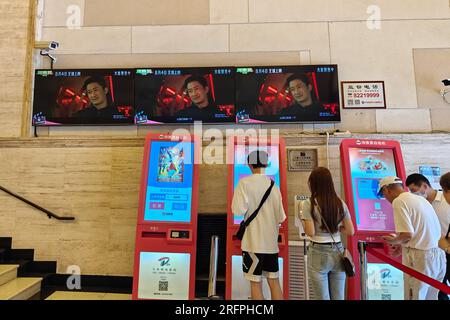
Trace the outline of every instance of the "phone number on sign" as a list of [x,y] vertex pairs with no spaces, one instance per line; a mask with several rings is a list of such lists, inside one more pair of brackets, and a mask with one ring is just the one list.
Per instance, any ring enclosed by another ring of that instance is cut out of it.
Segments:
[[378,98],[380,97],[380,93],[354,93],[353,96],[355,98]]

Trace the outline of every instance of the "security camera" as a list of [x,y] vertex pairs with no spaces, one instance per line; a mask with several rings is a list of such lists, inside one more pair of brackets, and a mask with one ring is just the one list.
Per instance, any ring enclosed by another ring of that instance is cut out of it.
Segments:
[[51,41],[49,45],[49,49],[51,50],[55,50],[58,49],[59,45],[59,43],[55,41]]
[[55,41],[35,41],[34,46],[35,49],[41,49],[40,54],[41,56],[45,56],[49,58],[51,62],[51,69],[53,69],[54,62],[56,62],[57,58],[49,52],[56,50],[59,46],[59,43]]
[[55,41],[36,41],[34,45],[35,50],[36,49],[49,50],[54,50],[58,49],[59,45],[59,43]]
[[445,85],[443,86],[450,86],[450,78],[448,79],[441,80],[443,81],[441,82]]

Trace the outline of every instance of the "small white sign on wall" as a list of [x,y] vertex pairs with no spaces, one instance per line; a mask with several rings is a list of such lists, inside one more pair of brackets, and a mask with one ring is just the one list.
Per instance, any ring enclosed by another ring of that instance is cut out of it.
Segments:
[[342,105],[344,109],[386,109],[386,101],[385,92],[384,81],[341,81],[342,97]]

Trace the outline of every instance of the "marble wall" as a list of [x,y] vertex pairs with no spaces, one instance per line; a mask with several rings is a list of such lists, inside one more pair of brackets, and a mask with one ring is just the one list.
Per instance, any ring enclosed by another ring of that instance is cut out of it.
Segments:
[[[41,138],[37,144],[35,139],[18,140],[0,139],[1,185],[60,215],[77,217],[74,222],[64,222],[48,219],[46,215],[4,193],[0,193],[0,236],[13,236],[13,247],[18,248],[35,248],[35,257],[39,260],[58,260],[58,272],[65,273],[68,266],[79,265],[83,274],[122,275],[133,275],[133,259],[139,188],[144,139],[92,138]],[[417,172],[419,165],[427,164],[441,167],[443,172],[450,171],[448,156],[450,136],[445,134],[415,135],[358,135],[362,138],[378,138],[393,139],[401,142],[407,173]],[[201,164],[200,168],[199,203],[199,214],[224,214],[227,209],[227,168],[225,164]],[[307,180],[309,172],[287,172],[290,240],[298,240],[293,214],[293,199],[296,194],[308,194]],[[318,149],[319,165],[328,166],[327,156],[326,137],[317,135],[286,136],[287,146]],[[338,192],[342,195],[339,146],[341,138],[331,138],[329,144],[329,163]]]

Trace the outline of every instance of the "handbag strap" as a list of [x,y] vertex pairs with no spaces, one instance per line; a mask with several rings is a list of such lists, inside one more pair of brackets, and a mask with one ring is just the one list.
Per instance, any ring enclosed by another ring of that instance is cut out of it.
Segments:
[[274,185],[274,181],[272,179],[271,182],[270,186],[265,193],[258,207],[247,220],[246,219],[244,223],[246,228],[248,226],[254,218],[255,219],[261,208],[269,196]]
[[[333,243],[333,244],[340,254],[344,257],[344,253],[339,250],[337,246],[337,244],[329,227],[325,220],[321,214],[319,209],[317,211],[320,217],[323,224],[326,228],[332,239]],[[318,206],[316,207],[320,208]],[[314,209],[314,206],[313,207]]]

